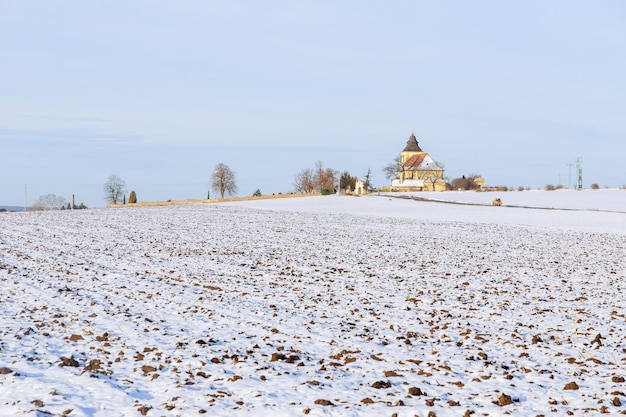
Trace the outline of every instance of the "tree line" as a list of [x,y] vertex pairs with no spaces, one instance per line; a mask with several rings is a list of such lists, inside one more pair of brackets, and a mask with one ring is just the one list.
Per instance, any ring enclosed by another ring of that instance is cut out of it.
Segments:
[[[314,169],[308,168],[303,169],[295,176],[293,184],[296,193],[310,193],[316,191],[322,194],[330,194],[336,192],[337,185],[343,190],[354,189],[357,178],[352,176],[347,172],[340,173],[330,168],[325,168],[323,162],[318,161]],[[226,164],[220,163],[214,167],[209,186],[222,200],[226,196],[233,196],[237,194],[238,188],[235,172]],[[126,182],[116,175],[112,173],[103,186],[105,201],[109,204],[132,204],[137,202],[137,194],[133,189],[126,202]],[[371,173],[369,169],[364,180],[365,188],[369,190],[371,186],[370,179]],[[261,192],[258,188],[252,196],[262,196]],[[211,197],[210,190],[207,194],[207,200]]]
[[38,197],[30,207],[30,211],[42,211],[59,210],[86,209],[88,208],[85,204],[81,203],[77,205],[75,204],[73,205],[67,201],[64,197],[53,194],[49,194]]
[[[215,167],[214,171],[211,177],[210,188],[219,195],[222,200],[226,195],[236,195],[238,189],[235,172],[228,166],[222,163],[218,163]],[[126,182],[115,174],[111,174],[103,185],[104,197],[105,201],[109,204],[134,204],[138,202],[136,193],[133,189],[129,195],[128,201],[126,201]],[[210,192],[207,192],[207,199],[210,199]]]
[[295,177],[293,184],[294,188],[297,193],[311,193],[314,191],[319,191],[323,194],[333,193],[335,189],[335,180],[337,173],[333,170],[329,168],[324,168],[323,163],[318,161],[314,169],[308,168],[302,169]]
[[[296,193],[307,193],[318,192],[324,195],[335,193],[338,188],[340,192],[355,189],[358,178],[345,171],[340,173],[330,168],[325,168],[322,161],[318,161],[314,168],[303,168],[294,178],[293,186]],[[368,191],[372,190],[371,181],[371,171],[369,168],[364,180],[364,188]]]

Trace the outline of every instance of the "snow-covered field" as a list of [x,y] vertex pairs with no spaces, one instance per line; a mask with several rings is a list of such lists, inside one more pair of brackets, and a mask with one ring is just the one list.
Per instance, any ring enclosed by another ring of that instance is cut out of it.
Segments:
[[[626,292],[626,190],[599,190],[586,192],[501,192],[505,207],[448,204],[379,196],[356,197],[334,196],[215,204],[38,213],[5,213],[0,216],[0,415],[134,416],[251,415],[413,416],[584,415],[626,413]],[[428,197],[488,204],[496,193],[437,193]],[[510,204],[550,208],[510,208]]]

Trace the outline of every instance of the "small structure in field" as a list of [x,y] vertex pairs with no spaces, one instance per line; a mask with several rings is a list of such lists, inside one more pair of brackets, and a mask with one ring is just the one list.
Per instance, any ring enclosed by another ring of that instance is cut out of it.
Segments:
[[367,193],[367,191],[365,187],[365,184],[363,180],[357,179],[355,182],[355,188],[353,194],[358,195],[362,195]]

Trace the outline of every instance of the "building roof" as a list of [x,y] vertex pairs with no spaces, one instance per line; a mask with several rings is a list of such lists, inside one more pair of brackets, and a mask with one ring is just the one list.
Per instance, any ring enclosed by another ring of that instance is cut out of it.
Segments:
[[407,142],[407,144],[403,152],[423,152],[419,146],[418,142],[413,132],[412,133],[410,137]]
[[411,170],[416,171],[420,170],[431,171],[437,171],[442,169],[427,153],[421,152],[410,157],[403,165],[404,170]]

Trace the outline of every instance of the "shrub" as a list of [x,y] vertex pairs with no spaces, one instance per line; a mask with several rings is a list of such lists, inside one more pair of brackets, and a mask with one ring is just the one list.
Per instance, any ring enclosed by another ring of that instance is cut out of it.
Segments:
[[331,188],[324,188],[320,190],[321,195],[331,195],[335,193],[335,190]]
[[597,183],[593,183],[591,186],[592,191],[593,190],[597,190],[601,188],[600,187]]
[[549,184],[545,186],[545,190],[548,191],[554,191],[556,189],[554,185],[550,184]]
[[471,175],[467,177],[465,176],[458,178],[453,179],[451,183],[451,190],[471,190],[478,189],[479,185],[475,181],[480,175]]
[[137,203],[137,197],[135,191],[131,191],[129,197],[128,202],[129,204],[133,204]]

